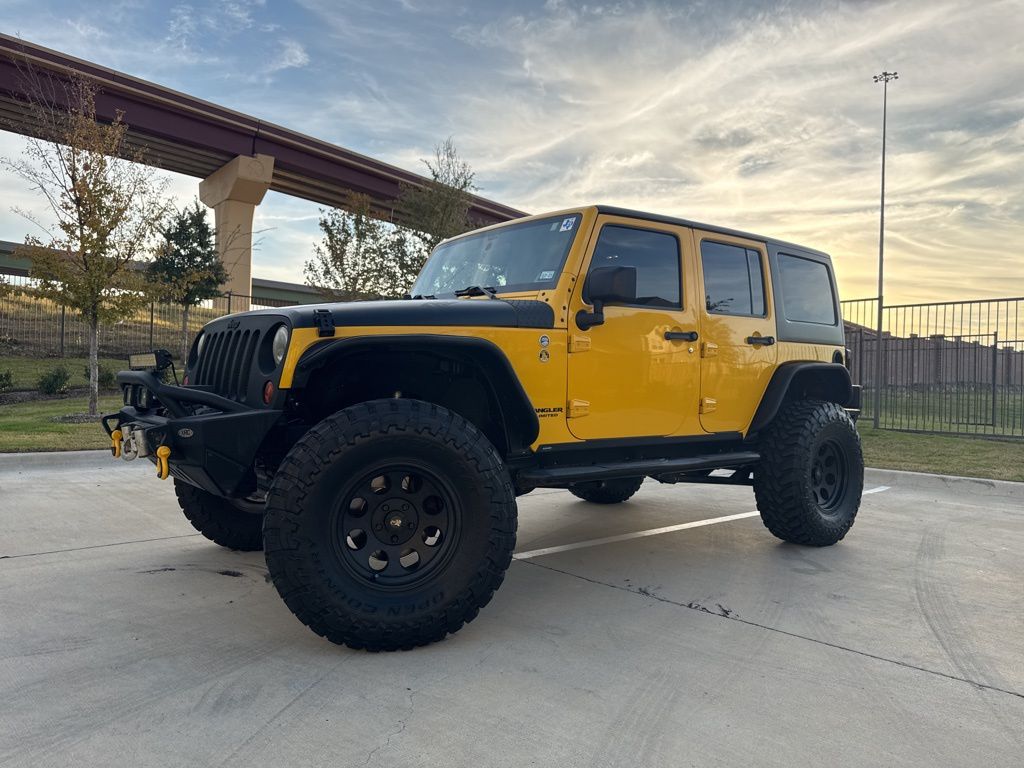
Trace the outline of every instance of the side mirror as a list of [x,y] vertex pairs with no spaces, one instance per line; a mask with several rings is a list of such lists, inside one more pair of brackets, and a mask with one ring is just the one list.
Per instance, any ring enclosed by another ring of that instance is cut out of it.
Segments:
[[580,310],[576,316],[577,326],[582,330],[587,330],[592,326],[604,324],[603,308],[605,304],[621,304],[636,303],[637,272],[635,267],[599,267],[592,270],[587,277],[583,290],[583,299],[594,306],[594,312]]

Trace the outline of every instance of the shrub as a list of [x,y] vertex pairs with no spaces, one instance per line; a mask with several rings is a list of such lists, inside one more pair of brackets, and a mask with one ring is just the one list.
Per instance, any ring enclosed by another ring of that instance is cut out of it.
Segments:
[[[114,389],[116,386],[116,372],[100,363],[98,367],[98,383],[99,389],[104,390]],[[87,382],[89,379],[89,367],[85,366],[83,370],[83,375]]]
[[38,381],[37,387],[42,394],[51,395],[63,394],[67,393],[71,375],[67,368],[63,366],[58,366],[43,374]]
[[13,387],[13,374],[11,370],[8,370],[0,372],[0,392],[5,392],[10,391]]

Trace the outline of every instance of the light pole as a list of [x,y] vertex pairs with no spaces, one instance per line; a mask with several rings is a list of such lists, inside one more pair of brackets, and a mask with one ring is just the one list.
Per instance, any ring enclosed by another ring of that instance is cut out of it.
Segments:
[[877,312],[875,362],[875,387],[873,401],[873,427],[878,430],[880,422],[882,377],[883,291],[884,245],[885,178],[886,140],[887,99],[888,81],[898,79],[898,73],[884,71],[872,77],[875,83],[883,82],[883,121],[881,175],[880,224],[879,242]]

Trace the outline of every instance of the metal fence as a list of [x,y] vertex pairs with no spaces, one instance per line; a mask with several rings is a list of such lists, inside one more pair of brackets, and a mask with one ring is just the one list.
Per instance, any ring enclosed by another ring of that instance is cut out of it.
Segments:
[[[0,292],[0,361],[4,355],[22,355],[38,357],[82,357],[88,355],[88,326],[76,312],[67,310],[51,300],[39,297],[31,292],[35,282],[25,276],[0,274],[0,282],[16,290]],[[123,357],[129,353],[156,348],[165,348],[176,354],[180,347],[182,323],[182,306],[173,304],[151,303],[136,313],[117,322],[101,325],[99,336],[100,356]],[[203,302],[189,311],[189,333],[194,334],[210,320],[233,312],[289,305],[289,301],[278,301],[235,294],[229,294]]]
[[1014,438],[1024,438],[1024,298],[1013,298],[884,306],[881,343],[881,371],[876,371],[877,317],[877,298],[842,302],[848,348],[852,351],[852,377],[864,387],[864,419],[873,419],[875,387],[880,387],[879,426],[895,430]]
[[[879,422],[886,429],[1024,439],[1024,298],[895,305],[883,307],[882,362],[880,374],[875,370],[877,298],[842,301],[847,343],[852,353],[851,375],[863,388],[864,420],[873,419],[875,387],[881,387]],[[26,355],[38,357],[82,357],[88,353],[87,327],[78,315],[31,293],[31,278],[0,274],[0,281],[20,291],[0,293],[0,365],[5,355]],[[162,347],[174,352],[180,348],[181,306],[154,303],[132,316],[100,328],[100,354],[120,358],[131,352]],[[212,319],[242,309],[287,306],[288,302],[229,295],[208,301],[191,310],[189,328],[192,334]]]

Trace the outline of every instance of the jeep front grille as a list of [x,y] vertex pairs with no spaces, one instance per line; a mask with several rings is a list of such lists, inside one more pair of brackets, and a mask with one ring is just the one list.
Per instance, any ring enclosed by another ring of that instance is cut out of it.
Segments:
[[217,394],[239,401],[245,401],[249,383],[249,377],[255,357],[260,337],[260,329],[236,329],[209,332],[190,377],[190,384],[210,387]]

